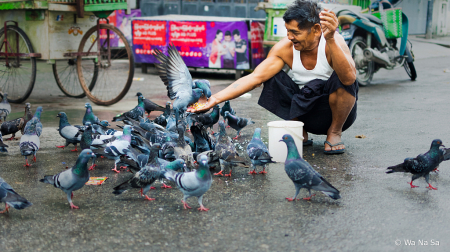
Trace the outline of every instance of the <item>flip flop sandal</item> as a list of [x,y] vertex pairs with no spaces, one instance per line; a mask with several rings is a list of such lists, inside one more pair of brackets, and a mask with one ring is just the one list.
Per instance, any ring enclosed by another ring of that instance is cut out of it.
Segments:
[[[345,148],[343,149],[335,150],[325,151],[324,149],[324,154],[328,155],[337,154],[341,154],[345,153]],[[331,144],[329,141],[325,141],[324,144],[328,144],[330,147],[334,147],[340,145],[345,145],[343,144],[345,143],[341,142],[335,144]]]
[[303,141],[303,146],[312,146],[313,144],[313,142],[311,138],[310,140],[308,140],[304,142]]

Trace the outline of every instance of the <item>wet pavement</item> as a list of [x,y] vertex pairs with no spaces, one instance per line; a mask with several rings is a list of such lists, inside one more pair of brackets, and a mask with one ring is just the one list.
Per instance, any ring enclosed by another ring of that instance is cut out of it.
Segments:
[[[29,101],[33,111],[41,104],[44,108],[42,119],[44,129],[36,162],[29,168],[22,167],[25,162],[18,149],[18,141],[7,141],[9,154],[0,153],[0,175],[20,194],[32,202],[33,206],[23,210],[12,209],[9,214],[0,215],[0,251],[176,251],[448,251],[450,246],[450,201],[450,163],[442,163],[437,174],[431,174],[431,184],[439,189],[431,192],[422,178],[415,181],[418,188],[410,189],[409,183],[411,176],[398,173],[385,175],[386,167],[402,162],[405,157],[413,157],[428,150],[432,140],[439,137],[450,148],[448,107],[450,103],[448,95],[450,84],[450,49],[413,40],[413,49],[416,56],[417,81],[411,83],[403,67],[392,71],[380,70],[374,77],[374,84],[360,89],[358,104],[358,117],[354,125],[342,135],[348,152],[339,156],[325,156],[322,149],[325,136],[313,135],[314,145],[304,148],[303,157],[333,185],[340,190],[342,199],[335,201],[320,193],[310,201],[287,202],[284,197],[292,197],[295,191],[294,186],[285,173],[283,164],[270,164],[267,175],[248,175],[249,168],[235,167],[232,178],[214,177],[211,189],[205,194],[204,203],[210,212],[197,212],[197,199],[192,198],[187,201],[193,209],[184,211],[181,203],[182,193],[176,189],[153,189],[147,194],[157,200],[149,202],[140,197],[136,189],[118,196],[112,195],[112,188],[129,177],[129,173],[114,174],[111,170],[114,161],[101,160],[90,176],[107,176],[108,180],[101,186],[86,186],[74,193],[74,203],[80,210],[70,210],[65,194],[60,190],[38,181],[45,175],[55,174],[74,164],[78,154],[54,147],[65,143],[56,130],[58,123],[57,112],[67,112],[70,124],[81,124],[86,99],[66,98],[58,89],[52,77],[49,65],[39,64],[37,82]],[[111,120],[116,113],[133,108],[137,103],[135,93],[140,90],[145,97],[163,105],[167,100],[165,87],[156,74],[141,74],[138,68],[135,75],[145,80],[134,82],[130,91],[124,100],[110,107],[93,106],[94,113],[101,119]],[[261,127],[264,141],[268,140],[267,122],[279,119],[256,105],[261,89],[251,91],[251,98],[239,98],[230,102],[240,117],[250,117],[257,123],[244,129],[237,144],[243,154],[256,126]],[[198,77],[211,79],[214,93],[233,82],[231,74],[194,74]],[[22,115],[23,105],[14,105],[10,119]],[[230,136],[234,136],[235,130],[227,129]],[[302,190],[299,197],[307,196],[307,192]],[[355,138],[362,134],[366,138]]]

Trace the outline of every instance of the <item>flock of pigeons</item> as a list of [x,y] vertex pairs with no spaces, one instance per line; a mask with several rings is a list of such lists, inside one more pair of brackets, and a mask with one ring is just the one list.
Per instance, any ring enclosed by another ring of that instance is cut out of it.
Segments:
[[[79,209],[72,202],[73,192],[83,187],[89,179],[89,170],[95,169],[97,157],[104,157],[115,161],[113,171],[119,173],[122,168],[134,174],[114,188],[113,194],[119,195],[132,188],[140,189],[140,195],[149,200],[156,200],[147,195],[156,179],[162,183],[162,188],[170,188],[163,180],[173,181],[183,194],[182,204],[185,209],[190,208],[186,201],[190,197],[198,197],[199,211],[207,211],[202,202],[204,193],[209,190],[212,180],[210,168],[216,168],[210,165],[218,161],[221,169],[216,175],[231,176],[233,166],[246,165],[247,159],[239,155],[232,140],[226,133],[225,122],[239,134],[244,127],[254,123],[251,119],[238,117],[228,101],[224,103],[223,107],[215,106],[211,113],[195,114],[187,113],[187,107],[197,102],[202,95],[211,97],[210,85],[207,80],[193,80],[187,68],[175,47],[169,45],[168,56],[157,50],[155,57],[162,63],[157,66],[161,78],[167,87],[168,95],[174,101],[172,109],[170,101],[163,107],[143,97],[141,93],[137,93],[138,103],[136,107],[113,118],[113,122],[122,121],[124,125],[116,125],[124,131],[112,129],[106,119],[102,121],[94,114],[90,103],[85,104],[86,111],[81,126],[70,124],[64,111],[57,114],[60,119],[58,131],[66,141],[65,145],[55,147],[64,148],[71,144],[76,147],[71,151],[77,151],[78,143],[82,150],[74,166],[55,175],[46,176],[39,181],[55,186],[65,192],[71,209]],[[4,93],[0,108],[0,118],[3,122],[0,128],[0,152],[7,152],[7,145],[3,143],[2,135],[13,135],[8,140],[13,140],[17,131],[21,130],[20,151],[26,160],[25,166],[30,166],[26,157],[33,155],[34,162],[40,145],[39,138],[42,132],[40,117],[43,107],[38,107],[33,117],[30,108],[30,103],[26,103],[24,116],[11,121],[5,121],[11,108]],[[309,196],[304,200],[311,200],[311,189],[321,192],[335,200],[341,198],[339,191],[328,182],[306,161],[301,157],[291,135],[285,134],[280,141],[285,142],[288,151],[285,163],[285,172],[295,185],[295,196],[286,200],[295,201],[301,188],[309,190]],[[432,143],[429,151],[414,158],[408,158],[398,165],[389,167],[387,173],[400,172],[408,172],[413,174],[410,186],[414,188],[413,181],[423,176],[429,185],[429,189],[437,190],[429,184],[429,173],[437,168],[442,161],[450,159],[450,149],[440,148],[444,144],[437,138]],[[257,174],[256,167],[261,165],[264,169],[258,173],[264,174],[268,164],[273,162],[266,146],[261,139],[261,129],[257,127],[246,149],[251,163],[250,174]],[[18,194],[0,177],[0,202],[4,202],[6,207],[2,214],[10,208],[21,209],[33,205]],[[148,119],[152,111],[164,112],[152,121]],[[215,133],[211,130],[215,124],[219,124],[219,132]],[[185,135],[186,131],[191,132],[194,140]],[[230,173],[223,174],[227,166]],[[87,166],[92,157],[92,164]],[[221,114],[224,120],[219,120]]]

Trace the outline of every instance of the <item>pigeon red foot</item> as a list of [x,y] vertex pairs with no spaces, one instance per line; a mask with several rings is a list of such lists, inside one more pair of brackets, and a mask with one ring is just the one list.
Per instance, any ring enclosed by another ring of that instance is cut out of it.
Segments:
[[252,171],[251,171],[247,174],[255,174],[256,176],[257,172],[254,170]]
[[97,165],[96,164],[92,164],[88,169],[89,171],[94,170],[94,169]]
[[228,174],[223,175],[226,177],[231,177],[232,170],[230,168],[230,173]]
[[9,206],[7,203],[4,210],[0,212],[0,214],[2,214],[6,212],[10,213],[9,212]]
[[66,147],[64,146],[57,146],[55,147],[64,149]]
[[27,167],[30,167],[32,165],[29,164],[27,158],[26,160],[26,164],[23,166]]
[[436,190],[438,189],[434,187],[430,184],[428,184],[429,186],[425,188],[429,188],[431,190]]
[[209,209],[204,207],[202,204],[198,209],[198,211],[209,211]]
[[191,208],[183,199],[182,201],[184,209],[191,209]]
[[310,196],[302,199],[305,200],[309,200],[307,201],[311,200],[312,197],[316,195],[314,194],[313,194]]
[[167,185],[164,183],[163,184],[161,187],[163,189],[168,189],[173,188],[171,186]]
[[71,201],[70,205],[71,209],[79,209],[79,207],[74,205]]
[[223,176],[223,171],[219,171],[221,172],[215,173],[213,175]]
[[145,199],[149,200],[150,201],[157,200],[155,198],[151,198],[146,195],[145,194]]
[[420,186],[416,186],[412,184],[414,182],[412,181],[408,184],[410,184],[411,188],[419,187]]

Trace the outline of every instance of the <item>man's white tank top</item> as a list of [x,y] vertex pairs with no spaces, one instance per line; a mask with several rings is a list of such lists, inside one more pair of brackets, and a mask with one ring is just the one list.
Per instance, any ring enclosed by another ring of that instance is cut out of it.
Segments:
[[300,85],[304,85],[314,79],[328,80],[333,72],[334,71],[328,63],[325,52],[326,41],[322,34],[319,44],[317,59],[316,66],[311,70],[306,70],[301,61],[300,55],[300,51],[296,50],[293,46],[293,57],[292,72],[293,80],[296,84]]

